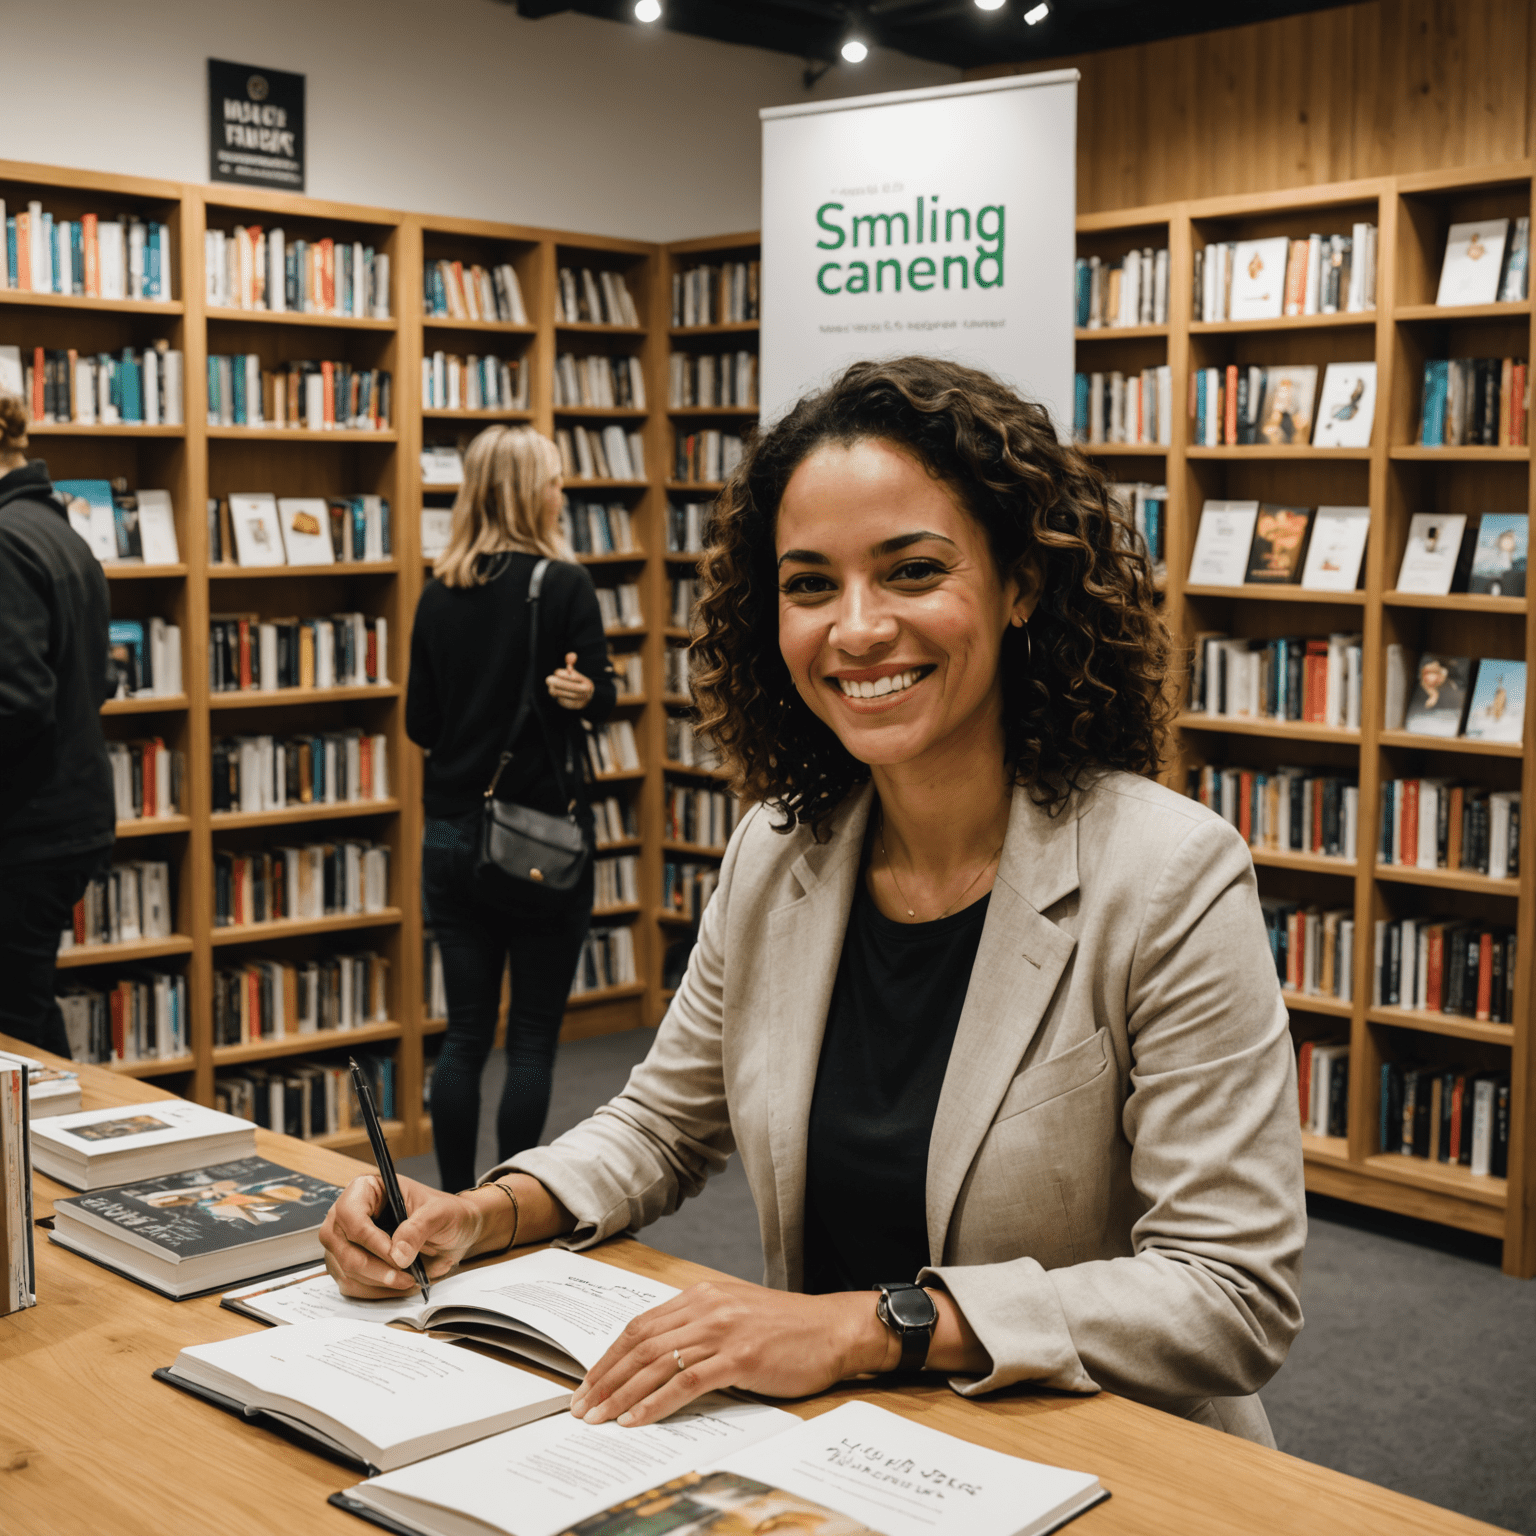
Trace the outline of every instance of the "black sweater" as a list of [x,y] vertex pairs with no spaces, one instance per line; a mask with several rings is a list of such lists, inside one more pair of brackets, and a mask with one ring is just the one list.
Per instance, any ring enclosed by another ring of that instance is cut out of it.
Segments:
[[99,708],[116,686],[108,671],[109,593],[102,568],[53,495],[45,463],[36,460],[0,478],[0,868],[84,854],[109,847],[115,839],[115,798]]
[[[426,750],[423,806],[428,817],[453,817],[479,807],[517,708],[528,660],[529,628],[528,587],[537,556],[512,553],[487,558],[499,572],[482,586],[452,589],[433,579],[422,592],[413,626],[406,715],[408,737]],[[540,596],[539,637],[533,700],[558,751],[569,740],[579,776],[585,757],[579,718],[599,723],[610,715],[616,698],[598,604],[591,579],[580,565],[554,560],[548,568]],[[556,814],[565,808],[538,722],[530,715],[498,786],[497,797]],[[562,708],[550,697],[544,678],[563,665],[568,652],[576,652],[576,669],[595,682],[593,698],[579,714]],[[568,786],[584,806],[585,799],[579,778]]]

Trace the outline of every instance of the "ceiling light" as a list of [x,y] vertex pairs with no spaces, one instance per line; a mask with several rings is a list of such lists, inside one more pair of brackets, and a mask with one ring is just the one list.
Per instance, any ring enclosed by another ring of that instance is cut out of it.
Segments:
[[662,12],[661,0],[636,0],[634,11],[636,19],[643,23],[651,23],[660,19]]
[[993,11],[1001,8],[1006,0],[974,0],[977,7],[985,11]]
[[1028,25],[1033,26],[1044,20],[1049,14],[1050,6],[1042,0],[1041,2],[1026,12],[1023,19]]
[[868,53],[867,45],[856,38],[850,38],[841,47],[841,57],[847,62],[856,64],[864,61]]

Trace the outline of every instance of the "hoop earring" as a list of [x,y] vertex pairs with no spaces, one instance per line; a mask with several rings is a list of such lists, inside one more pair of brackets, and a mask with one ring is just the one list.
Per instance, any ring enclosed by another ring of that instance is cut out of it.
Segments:
[[1032,639],[1030,635],[1030,626],[1026,621],[1019,625],[1024,635],[1026,644],[1026,668],[1032,672],[1033,670]]

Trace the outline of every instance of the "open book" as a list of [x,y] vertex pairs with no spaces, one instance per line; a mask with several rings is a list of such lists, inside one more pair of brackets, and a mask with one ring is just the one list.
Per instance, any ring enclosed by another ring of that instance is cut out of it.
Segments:
[[396,1299],[360,1300],[345,1297],[323,1269],[226,1294],[223,1305],[263,1321],[284,1324],[329,1319],[403,1323],[411,1327],[479,1341],[520,1355],[546,1368],[578,1378],[597,1362],[629,1320],[677,1294],[677,1289],[578,1254],[552,1249],[457,1274],[432,1285],[430,1303],[417,1294]]
[[331,1498],[331,1503],[404,1536],[620,1536],[666,1532],[670,1536],[713,1536],[757,1531],[815,1532],[817,1536],[1043,1536],[1107,1496],[1095,1477],[1026,1461],[962,1441],[866,1403],[852,1401],[807,1422],[779,1410],[711,1395],[659,1424],[628,1430],[611,1423],[590,1427],[562,1414],[371,1480]]
[[375,1469],[390,1470],[560,1411],[569,1404],[570,1392],[526,1371],[458,1346],[374,1323],[333,1318],[183,1349],[172,1367],[154,1373],[158,1378],[247,1417],[268,1416],[330,1453]]

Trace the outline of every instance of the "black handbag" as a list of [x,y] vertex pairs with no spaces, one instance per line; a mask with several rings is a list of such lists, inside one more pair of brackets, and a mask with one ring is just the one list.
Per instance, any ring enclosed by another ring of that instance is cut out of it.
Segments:
[[[475,873],[483,889],[495,898],[561,905],[582,880],[593,854],[589,831],[577,815],[578,802],[570,789],[565,772],[574,772],[568,738],[563,755],[554,750],[544,716],[532,703],[537,672],[539,595],[550,560],[542,559],[535,565],[529,585],[529,659],[519,704],[484,799]],[[537,717],[567,812],[561,817],[495,798],[495,789],[513,754],[513,748],[531,709]]]

